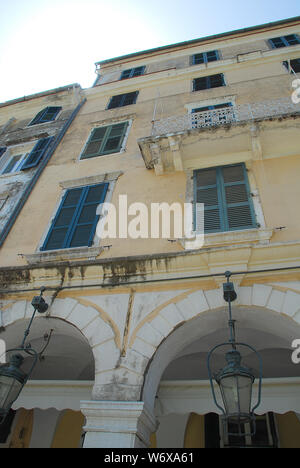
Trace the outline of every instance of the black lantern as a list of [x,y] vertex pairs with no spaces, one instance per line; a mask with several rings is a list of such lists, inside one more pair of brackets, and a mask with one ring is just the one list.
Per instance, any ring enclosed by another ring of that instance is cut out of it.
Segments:
[[[229,434],[235,436],[245,435],[241,426],[248,422],[251,427],[251,434],[255,434],[255,420],[254,411],[259,406],[261,398],[262,361],[260,356],[254,348],[248,344],[236,342],[235,333],[235,322],[232,318],[231,302],[235,300],[237,296],[234,290],[234,285],[229,280],[231,273],[226,271],[227,282],[223,284],[224,300],[228,303],[229,309],[229,319],[228,323],[230,332],[230,337],[229,341],[216,346],[208,353],[207,363],[210,382],[215,405],[223,412],[223,417],[224,427],[231,423],[237,425],[237,429],[234,433],[226,432]],[[251,369],[241,364],[242,358],[240,353],[237,347],[246,347],[255,353],[259,361],[259,375],[258,398],[257,402],[252,408],[252,389],[255,378]],[[230,350],[226,352],[225,357],[227,365],[216,374],[212,376],[210,365],[211,358],[214,351],[219,348],[229,346]],[[223,402],[223,407],[218,404],[213,383],[213,376],[218,384]]]
[[[36,311],[40,313],[45,313],[48,307],[43,298],[42,293],[46,289],[42,287],[40,296],[35,296],[32,301],[34,311],[29,324],[24,333],[24,337],[21,346],[18,348],[7,350],[7,352],[19,352],[12,354],[9,362],[1,365],[0,368],[0,423],[4,420],[14,402],[18,397],[20,393],[30,376],[37,361],[38,353],[29,345],[25,346],[27,336],[28,336]],[[26,373],[20,368],[24,361],[24,357],[21,353],[26,354],[33,358],[33,361],[30,370]]]

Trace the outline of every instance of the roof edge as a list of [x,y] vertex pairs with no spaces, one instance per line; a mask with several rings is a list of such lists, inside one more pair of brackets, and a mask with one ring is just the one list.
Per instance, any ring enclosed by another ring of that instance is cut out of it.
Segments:
[[300,21],[300,16],[299,16],[286,19],[254,26],[217,34],[191,40],[158,47],[120,56],[100,61],[95,62],[95,65],[102,65],[115,62],[121,60],[137,57],[137,56],[147,54],[159,52],[165,50],[194,44],[198,42],[203,42],[208,40],[212,40],[233,35],[240,33],[245,33],[257,30],[273,27],[280,26],[284,24],[288,24],[293,22]]
[[81,85],[77,83],[74,83],[60,87],[48,90],[17,98],[0,103],[0,108],[3,107],[11,105],[16,103],[28,101],[41,97],[45,96],[62,92],[72,88],[80,88],[81,90]]

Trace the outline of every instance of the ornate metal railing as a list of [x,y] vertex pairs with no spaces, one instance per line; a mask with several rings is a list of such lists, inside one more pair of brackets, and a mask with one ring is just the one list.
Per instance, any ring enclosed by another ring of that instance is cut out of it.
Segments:
[[300,104],[294,104],[290,97],[279,99],[221,108],[202,112],[198,112],[181,115],[173,116],[164,119],[153,121],[152,135],[155,136],[165,134],[174,133],[197,128],[203,128],[212,127],[264,118],[267,118],[289,114],[294,114],[300,112]]

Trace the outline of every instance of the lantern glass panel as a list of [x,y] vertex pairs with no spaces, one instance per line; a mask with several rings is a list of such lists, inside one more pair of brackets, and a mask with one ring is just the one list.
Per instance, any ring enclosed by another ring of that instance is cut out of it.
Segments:
[[23,384],[16,379],[8,376],[0,375],[0,412],[5,412],[9,410],[12,404],[18,396]]
[[229,375],[222,378],[219,383],[223,401],[227,415],[232,419],[236,418],[237,419],[242,420],[246,415],[250,415],[251,408],[252,386],[253,380],[251,376],[237,375]]

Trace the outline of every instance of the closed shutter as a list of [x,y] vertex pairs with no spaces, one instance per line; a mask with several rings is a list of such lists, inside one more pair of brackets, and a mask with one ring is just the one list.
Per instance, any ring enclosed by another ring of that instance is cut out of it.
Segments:
[[[236,230],[256,227],[255,215],[248,183],[246,170],[243,163],[238,165],[234,165],[195,171],[194,178],[195,199],[197,203],[204,203],[204,230],[206,233]],[[195,224],[197,229],[197,217],[195,212],[196,220]]]
[[93,240],[99,216],[97,213],[97,208],[99,204],[104,202],[108,186],[108,183],[69,189],[64,196],[62,201],[43,246],[41,250],[52,250],[92,245]]
[[24,163],[20,169],[21,170],[23,170],[31,168],[37,166],[40,161],[43,157],[46,151],[51,143],[54,139],[54,137],[47,137],[39,140],[34,147],[28,156],[25,160]]
[[[196,203],[204,203],[204,232],[214,232],[222,230],[221,220],[222,216],[220,199],[220,195],[217,182],[217,170],[214,168],[198,171],[195,174],[195,187],[196,193],[195,195]],[[199,222],[197,214],[196,212],[196,230],[199,231]]]
[[123,122],[118,124],[97,128],[93,130],[85,149],[80,159],[85,159],[116,152],[120,151],[126,132],[128,126],[128,122]]
[[252,228],[255,224],[251,196],[248,186],[245,165],[235,165],[221,168],[221,184],[223,181],[223,194],[225,213],[225,221],[226,229],[229,230],[243,228]]

